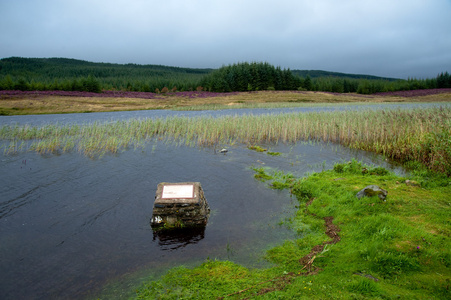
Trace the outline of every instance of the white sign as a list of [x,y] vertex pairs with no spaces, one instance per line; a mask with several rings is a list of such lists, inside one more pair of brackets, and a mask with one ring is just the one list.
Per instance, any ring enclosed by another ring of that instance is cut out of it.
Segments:
[[194,197],[193,193],[194,187],[193,185],[163,185],[162,199],[175,198],[192,198]]

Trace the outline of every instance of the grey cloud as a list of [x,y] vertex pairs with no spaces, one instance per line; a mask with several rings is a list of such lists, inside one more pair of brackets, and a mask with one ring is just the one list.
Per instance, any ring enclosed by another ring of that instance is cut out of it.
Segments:
[[296,69],[320,69],[339,72],[360,73],[392,77],[433,77],[442,71],[451,71],[451,35],[449,31],[451,27],[451,2],[440,0],[408,0],[390,1],[344,0],[340,1],[326,0],[310,1],[268,0],[252,1],[232,0],[226,1],[188,0],[184,1],[166,0],[142,0],[96,1],[19,0],[0,2],[0,57],[18,56],[31,57],[68,57],[94,61],[126,63],[175,65],[185,67],[218,67],[222,65],[242,61],[264,61],[287,68]]

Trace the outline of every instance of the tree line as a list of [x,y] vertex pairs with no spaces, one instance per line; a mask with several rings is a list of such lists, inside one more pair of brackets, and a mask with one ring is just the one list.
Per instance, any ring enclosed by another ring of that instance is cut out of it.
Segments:
[[153,65],[95,63],[72,59],[60,58],[47,58],[49,59],[12,57],[0,60],[0,90],[35,90],[39,91],[54,90],[100,92],[104,90],[112,90],[150,92],[158,92],[202,90],[216,92],[250,91],[267,90],[299,90],[370,94],[380,92],[386,92],[418,89],[451,88],[451,77],[448,72],[439,73],[436,78],[424,79],[418,79],[410,78],[405,80],[364,75],[347,74],[322,71],[307,71],[284,69],[273,66],[266,62],[245,62],[224,66],[216,70],[183,68]]
[[201,82],[201,86],[205,87],[207,90],[217,92],[249,91],[268,90],[296,90],[301,86],[302,82],[301,77],[295,75],[288,69],[283,70],[279,67],[275,67],[267,63],[259,63],[255,62],[251,63],[244,62],[227,66],[224,66],[219,69],[214,71],[203,78]]

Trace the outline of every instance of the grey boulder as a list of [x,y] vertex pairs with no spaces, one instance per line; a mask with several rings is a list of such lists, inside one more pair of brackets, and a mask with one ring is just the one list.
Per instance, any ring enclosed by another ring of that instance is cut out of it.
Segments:
[[386,190],[380,188],[379,186],[375,185],[370,185],[368,186],[367,186],[360,191],[358,192],[356,196],[360,199],[363,197],[369,197],[377,195],[381,200],[385,201],[386,197],[388,193]]

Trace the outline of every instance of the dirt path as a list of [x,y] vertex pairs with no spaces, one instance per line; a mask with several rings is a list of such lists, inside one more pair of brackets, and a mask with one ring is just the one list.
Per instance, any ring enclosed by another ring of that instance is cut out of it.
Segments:
[[[287,274],[262,282],[250,287],[234,293],[226,295],[225,297],[220,297],[217,299],[223,299],[232,296],[244,293],[261,285],[268,283],[272,283],[273,286],[262,288],[256,291],[256,295],[262,295],[271,292],[284,289],[287,285],[291,283],[293,279],[299,276],[308,276],[318,274],[322,269],[314,266],[313,264],[316,257],[322,253],[327,245],[335,244],[342,240],[338,234],[341,230],[337,225],[333,224],[333,216],[323,217],[325,224],[325,234],[331,238],[330,240],[314,246],[311,250],[310,253],[299,259],[301,269],[295,273],[291,272]],[[314,201],[314,197],[306,203],[306,208],[305,213],[317,217],[315,214],[308,212],[308,206]],[[250,299],[250,297],[242,298],[243,299]]]
[[[324,251],[325,246],[329,244],[334,244],[338,243],[341,239],[337,233],[341,231],[339,227],[332,223],[334,218],[331,216],[327,216],[329,217],[324,217],[325,225],[326,229],[325,234],[331,238],[332,240],[321,243],[323,244],[316,245],[311,249],[310,253],[303,257],[299,261],[302,266],[303,266],[302,270],[307,269],[308,273],[301,273],[302,276],[312,275],[313,272],[317,273],[321,270],[313,267],[313,262],[317,255]],[[305,213],[317,217],[315,214],[308,212],[308,206],[313,202],[314,198],[311,198],[306,204],[306,208]]]

